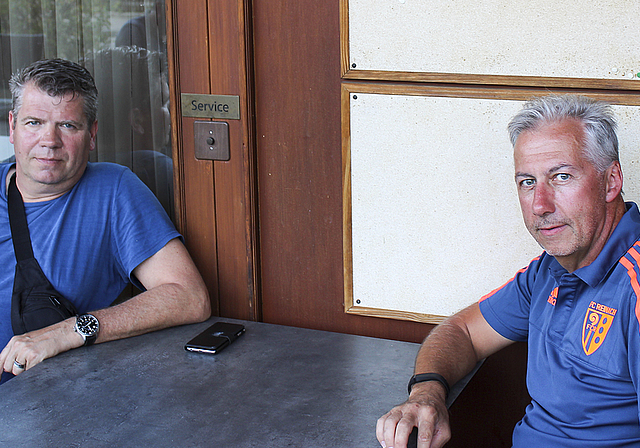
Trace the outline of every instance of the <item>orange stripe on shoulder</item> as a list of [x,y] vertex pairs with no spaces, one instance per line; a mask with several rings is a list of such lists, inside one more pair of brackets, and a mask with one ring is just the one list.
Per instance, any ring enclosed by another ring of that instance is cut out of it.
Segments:
[[[636,242],[620,260],[620,263],[627,269],[627,273],[629,277],[632,288],[636,296],[635,314],[640,326],[640,284],[637,273],[635,268],[637,264],[640,264],[640,254],[636,248],[640,246],[640,242]],[[635,262],[635,263],[627,258],[627,254],[631,256]]]
[[[480,298],[479,302],[481,302],[490,297],[502,289],[507,285],[513,281],[518,274],[525,272],[528,268],[530,266],[525,266],[527,267],[522,268],[516,272],[516,274],[509,280],[501,286],[486,294]],[[538,260],[541,256],[538,256],[531,260],[530,264],[529,265],[534,261]]]

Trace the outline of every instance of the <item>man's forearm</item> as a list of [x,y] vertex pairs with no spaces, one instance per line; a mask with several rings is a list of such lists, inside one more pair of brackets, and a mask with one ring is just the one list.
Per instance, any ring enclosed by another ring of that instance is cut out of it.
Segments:
[[483,317],[478,304],[476,303],[461,311],[433,329],[422,345],[417,357],[415,367],[415,373],[437,373],[445,377],[451,386],[468,374],[476,366],[478,362],[513,342],[503,337],[493,330]]
[[177,284],[163,284],[140,294],[118,305],[92,312],[98,319],[100,323],[100,331],[98,336],[97,343],[130,337],[173,326],[203,321],[210,317],[211,313],[209,298],[205,287],[189,289]]
[[202,321],[208,318],[211,313],[208,291],[202,278],[184,246],[178,238],[169,242],[158,252],[143,262],[133,271],[133,275],[146,287],[146,291],[118,305],[100,310],[94,313],[100,322],[100,331],[96,342],[103,342],[137,335],[172,326]]
[[417,356],[414,370],[414,374],[427,373],[437,373],[441,375],[452,385],[461,379],[473,369],[479,360],[475,351],[469,335],[452,317],[434,328],[425,340],[421,347]]

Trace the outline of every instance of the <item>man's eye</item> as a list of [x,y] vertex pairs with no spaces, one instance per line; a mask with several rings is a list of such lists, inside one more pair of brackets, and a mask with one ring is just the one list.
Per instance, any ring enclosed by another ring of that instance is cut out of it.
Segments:
[[532,179],[525,179],[521,181],[520,182],[520,186],[524,188],[529,188],[535,185],[535,181]]
[[39,124],[40,124],[40,122],[36,120],[30,120],[25,122],[25,125],[30,126],[35,126]]
[[566,173],[558,173],[555,178],[561,181],[566,181],[570,179],[571,175],[570,175]]
[[60,125],[62,126],[60,127],[67,129],[76,129],[76,126],[71,123],[64,123]]

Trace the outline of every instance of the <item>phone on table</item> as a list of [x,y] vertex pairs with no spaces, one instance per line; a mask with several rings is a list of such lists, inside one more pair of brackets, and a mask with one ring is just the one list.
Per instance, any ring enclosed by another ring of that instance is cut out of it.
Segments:
[[213,354],[217,354],[234,341],[246,331],[244,325],[225,322],[216,322],[191,340],[185,346],[186,351]]

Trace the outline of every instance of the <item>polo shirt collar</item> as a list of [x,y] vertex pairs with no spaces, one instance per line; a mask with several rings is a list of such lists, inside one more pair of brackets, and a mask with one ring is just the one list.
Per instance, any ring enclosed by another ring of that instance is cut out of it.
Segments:
[[[573,274],[592,287],[597,286],[617,264],[620,259],[624,256],[634,243],[640,239],[640,212],[637,205],[631,201],[626,203],[627,210],[614,230],[611,236],[594,262],[573,272]],[[553,276],[557,279],[568,272],[554,258],[549,268]]]

